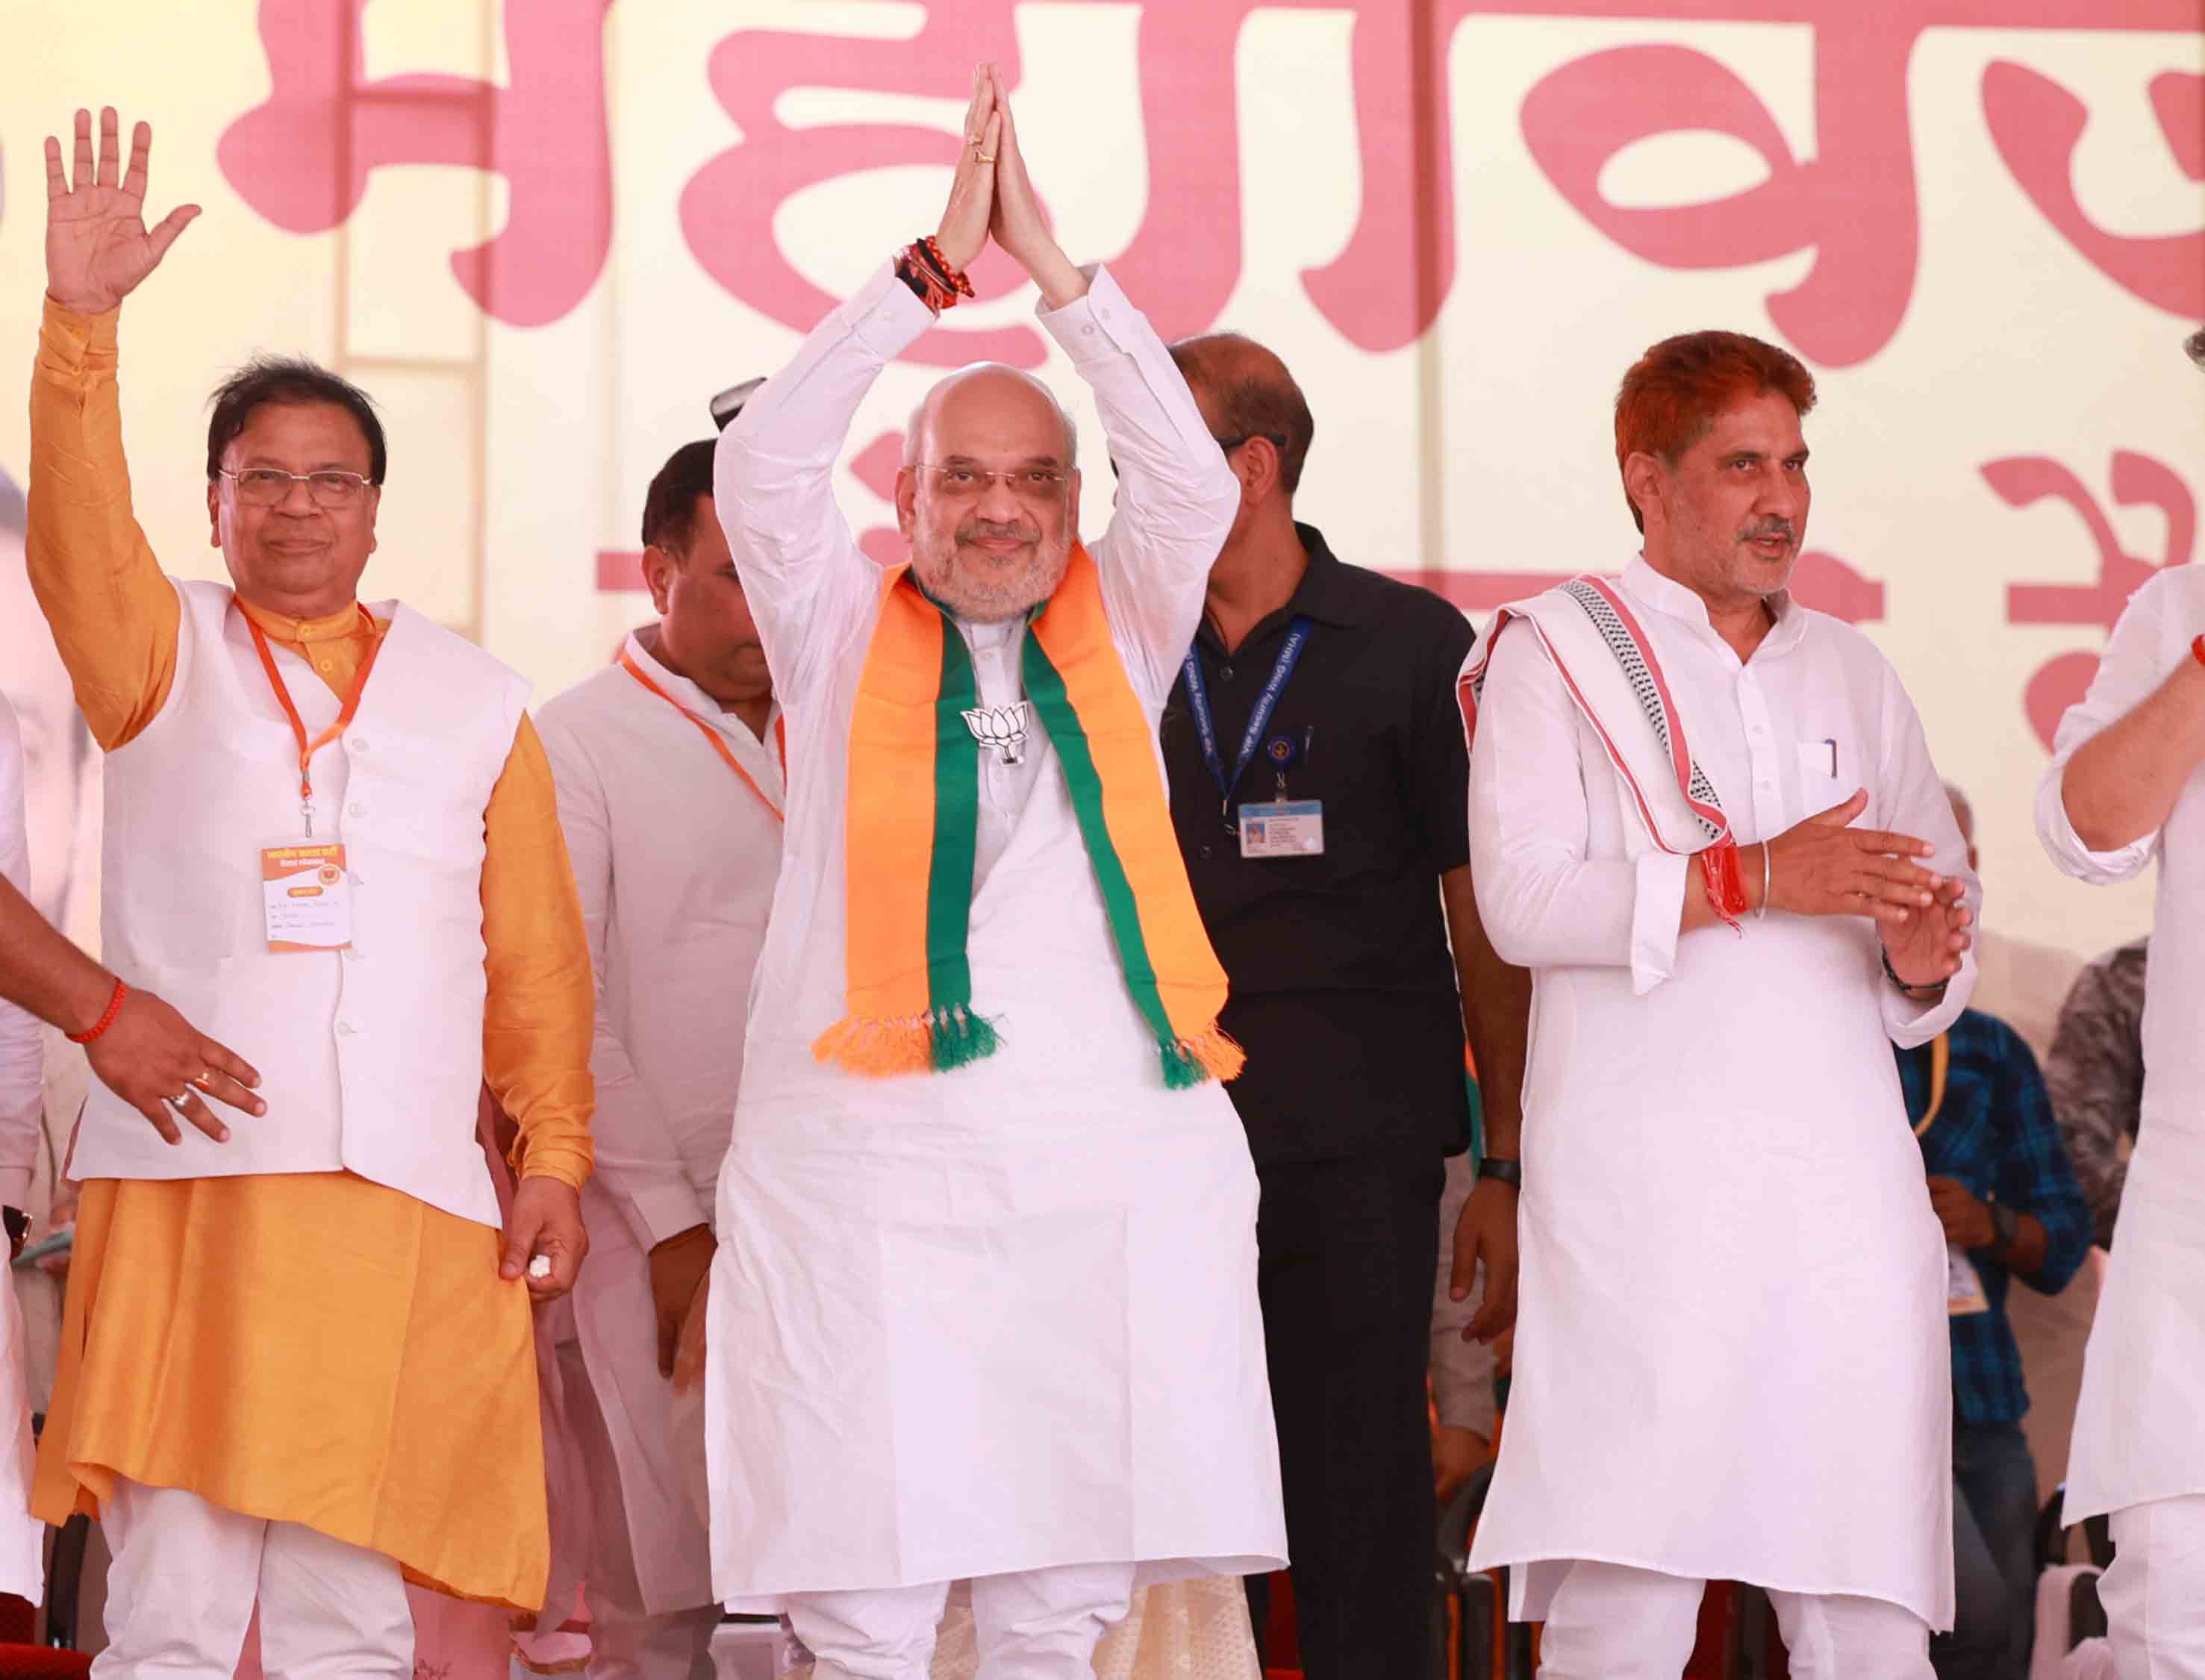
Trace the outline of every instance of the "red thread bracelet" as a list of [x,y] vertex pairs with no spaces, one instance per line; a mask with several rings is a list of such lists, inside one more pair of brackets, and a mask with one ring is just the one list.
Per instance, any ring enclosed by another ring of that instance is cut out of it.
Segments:
[[2205,634],[2201,634],[2193,639],[2190,649],[2192,654],[2201,665],[2205,665]]
[[921,246],[915,243],[902,252],[896,264],[896,275],[936,317],[959,301],[957,293],[935,272],[931,261],[926,258]]
[[1735,840],[1727,834],[1721,840],[1698,853],[1698,861],[1703,876],[1707,899],[1717,916],[1734,929],[1740,928],[1740,920],[1750,907]]
[[113,1024],[129,990],[126,983],[118,977],[104,1012],[88,1031],[81,1034],[69,1033],[64,1035],[70,1042],[86,1046],[100,1037]]

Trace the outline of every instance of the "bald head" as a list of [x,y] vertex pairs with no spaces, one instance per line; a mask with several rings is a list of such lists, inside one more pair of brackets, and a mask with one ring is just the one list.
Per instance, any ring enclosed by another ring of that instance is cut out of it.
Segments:
[[1963,790],[1950,781],[1944,783],[1944,789],[1964,839],[1972,846],[1974,840],[1974,815],[1971,804]]
[[1001,364],[983,362],[957,371],[931,386],[912,413],[905,434],[904,464],[1006,454],[1021,460],[1048,461],[1068,470],[1076,466],[1077,431],[1075,424],[1046,383],[1031,374]]
[[899,529],[911,545],[912,571],[929,595],[955,614],[971,622],[998,622],[1025,614],[1053,593],[1065,574],[1076,531],[1079,489],[1074,426],[1046,385],[1019,370],[989,363],[965,369],[936,384],[913,413],[906,437],[905,462],[896,489]]
[[1222,332],[1185,339],[1171,346],[1169,352],[1187,383],[1214,436],[1233,442],[1259,436],[1269,438],[1280,454],[1279,482],[1290,496],[1298,485],[1314,432],[1313,417],[1302,391],[1281,359],[1267,347],[1238,333]]
[[1957,785],[1948,781],[1944,784],[1944,788],[1963,839],[1970,870],[1980,870],[1980,852],[1976,841],[1975,816],[1971,804],[1964,793]]

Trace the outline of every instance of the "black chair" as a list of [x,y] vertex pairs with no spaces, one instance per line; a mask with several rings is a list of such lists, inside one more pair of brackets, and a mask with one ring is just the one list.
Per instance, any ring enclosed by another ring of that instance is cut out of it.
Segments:
[[[1440,1514],[1435,1558],[1435,1583],[1443,1607],[1453,1606],[1458,1631],[1455,1663],[1450,1673],[1442,1660],[1435,1668],[1449,1680],[1533,1680],[1530,1627],[1506,1622],[1508,1582],[1505,1568],[1495,1576],[1468,1568],[1469,1541],[1489,1490],[1495,1464],[1489,1462],[1475,1473]],[[1492,1661],[1496,1628],[1502,1628],[1502,1661],[1497,1671]]]
[[[2106,1636],[2109,1624],[2100,1599],[2096,1576],[2084,1576],[2075,1581],[2070,1589],[2067,1620],[2067,1648],[2071,1650],[2085,1639]],[[2039,1571],[2068,1562],[2071,1529],[2064,1521],[2064,1484],[2055,1488],[2040,1513],[2036,1532],[2035,1552]],[[2115,1554],[2107,1517],[2101,1515],[2085,1520],[2082,1526],[2089,1560],[2101,1571],[2109,1566]]]
[[[2040,1513],[2036,1531],[2035,1555],[2039,1570],[2068,1562],[2069,1540],[2071,1531],[2063,1518],[2065,1483],[2055,1488]],[[2109,1566],[2115,1552],[2110,1535],[2109,1518],[2103,1514],[2086,1519],[2082,1526],[2089,1559],[2101,1570]]]

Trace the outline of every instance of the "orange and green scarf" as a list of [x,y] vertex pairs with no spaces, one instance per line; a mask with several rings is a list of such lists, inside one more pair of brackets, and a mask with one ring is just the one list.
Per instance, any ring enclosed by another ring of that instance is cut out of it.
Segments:
[[[975,1005],[967,944],[978,813],[979,752],[963,716],[979,699],[966,642],[902,567],[889,573],[855,699],[849,749],[847,820],[847,1014],[815,1042],[817,1058],[869,1075],[948,1071],[986,1058],[1000,1048],[996,1029]],[[1173,828],[1149,723],[1111,640],[1094,563],[1076,545],[1062,584],[1031,622],[1021,655],[1027,698],[1056,750],[1130,993],[1158,1044],[1166,1084],[1175,1089],[1238,1074],[1244,1054],[1216,1024],[1227,985],[1198,916]]]

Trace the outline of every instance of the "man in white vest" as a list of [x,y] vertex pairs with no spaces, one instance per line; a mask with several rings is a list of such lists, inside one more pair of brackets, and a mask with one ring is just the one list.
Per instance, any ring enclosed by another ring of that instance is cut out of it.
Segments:
[[1697,333],[1655,345],[1625,377],[1615,406],[1616,460],[1644,545],[1616,579],[1586,576],[1497,615],[1465,673],[1473,882],[1494,948],[1535,973],[1523,1134],[1520,1303],[1509,1412],[1471,1567],[1513,1566],[1511,1616],[1546,1622],[1541,1673],[1550,1680],[1676,1680],[1692,1649],[1704,1582],[1734,1578],[1767,1588],[1799,1680],[1929,1680],[1928,1633],[1953,1618],[1946,1254],[1889,1048],[1932,1039],[1966,1003],[1974,879],[1918,719],[1894,672],[1865,638],[1789,596],[1810,502],[1801,422],[1815,400],[1812,377],[1786,351],[1736,333]]
[[[1239,1060],[1215,1023],[1226,995],[1169,826],[1156,730],[1239,490],[1163,344],[1103,270],[1074,269],[1048,233],[993,67],[982,66],[940,229],[885,264],[751,400],[719,444],[716,500],[789,723],[790,792],[782,869],[755,985],[733,1143],[722,1172],[705,1342],[715,1585],[736,1609],[785,1610],[825,1680],[918,1680],[952,1582],[970,1579],[982,1680],[1086,1680],[1094,1645],[1144,1580],[1273,1569],[1284,1551],[1279,1481],[1255,1281],[1256,1182],[1243,1131],[1221,1086]],[[1043,384],[1005,367],[974,368],[936,384],[911,424],[896,505],[913,564],[883,573],[862,555],[835,502],[831,473],[867,389],[960,294],[990,233],[1039,288],[1042,324],[1096,394],[1116,470],[1117,515],[1089,549],[1079,544],[1075,430]]]
[[[113,1548],[101,1677],[229,1673],[258,1600],[263,1665],[272,1677],[411,1677],[408,1581],[525,1610],[541,1602],[548,1548],[529,1302],[565,1291],[585,1248],[577,1194],[589,1167],[589,960],[547,766],[514,673],[399,603],[359,600],[389,459],[379,419],[356,388],[304,361],[257,361],[217,390],[206,442],[208,527],[231,585],[168,579],[131,513],[117,388],[118,312],[197,212],[186,205],[148,232],[142,217],[151,131],[139,124],[126,169],[115,112],[76,114],[74,180],[48,140],[47,294],[33,382],[28,567],[87,722],[104,751],[104,956],[123,983],[151,987],[257,1066],[265,1113],[215,1121],[201,1095],[244,1096],[213,1065],[162,1095],[188,1125],[167,1136],[118,1094],[96,1088],[74,1142],[71,1173],[83,1186],[56,1391],[39,1459],[33,1510],[49,1521],[96,1510]],[[484,1080],[519,1125],[519,1188],[507,1233],[475,1127]]]
[[[2063,716],[2036,798],[2037,832],[2056,864],[2094,885],[2128,881],[2157,863],[2156,895],[2142,1024],[2143,1084],[2137,1139],[2120,1196],[2118,1235],[2089,1339],[2068,1469],[2066,1509],[2070,1522],[2108,1512],[2117,1554],[2101,1586],[2122,1680],[2200,1680],[2205,1674],[2205,1048],[2197,1027],[2205,998],[2205,571],[2189,566],[2166,569],[2137,590],[2113,629],[2088,694]],[[2205,367],[2205,332],[2189,340],[2190,355]]]
[[642,519],[643,571],[660,619],[629,637],[613,665],[546,703],[537,716],[557,783],[561,820],[579,888],[598,991],[594,1050],[596,1171],[582,1197],[591,1257],[573,1294],[574,1338],[559,1343],[569,1411],[590,1467],[596,1522],[583,1571],[591,1615],[591,1680],[711,1680],[710,1640],[721,1613],[711,1588],[707,1529],[685,1487],[671,1417],[674,1349],[714,1255],[714,1196],[742,1071],[743,1022],[779,866],[785,787],[780,745],[784,734],[759,638],[712,503],[713,440],[677,448],[650,484]]

